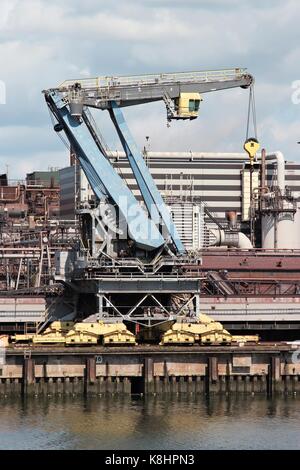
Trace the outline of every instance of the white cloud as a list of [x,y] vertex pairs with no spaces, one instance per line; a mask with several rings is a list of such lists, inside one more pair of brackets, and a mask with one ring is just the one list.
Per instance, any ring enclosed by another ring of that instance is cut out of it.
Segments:
[[[51,0],[1,0],[0,13],[0,79],[5,81],[7,88],[7,106],[0,106],[0,165],[4,166],[7,160],[14,162],[11,171],[32,171],[34,164],[40,169],[56,163],[67,153],[53,131],[41,90],[54,86],[69,78],[107,75],[128,74],[240,66],[247,66],[256,78],[256,98],[259,132],[262,144],[274,149],[280,149],[293,161],[298,155],[299,108],[291,103],[292,81],[299,79],[299,33],[298,22],[300,7],[299,0],[241,2],[237,0],[171,0],[133,0],[110,2],[102,0]],[[248,91],[236,89],[205,95],[198,121],[175,123],[167,130],[163,104],[148,105],[124,110],[129,124],[140,146],[144,144],[146,135],[150,135],[150,142],[154,150],[240,150],[245,136]],[[116,139],[102,113],[101,124],[111,146],[116,146]]]
[[87,35],[94,37],[95,40],[103,38],[108,39],[146,40],[157,41],[164,38],[167,39],[171,35],[179,37],[188,37],[190,33],[190,27],[168,9],[165,9],[158,12],[154,9],[150,15],[139,16],[141,9],[137,8],[134,15],[130,17],[125,13],[128,9],[124,10],[122,15],[108,11],[98,11],[91,15],[85,13],[83,8],[80,15],[75,14],[69,2],[59,5],[51,4],[42,0],[25,0],[17,3],[7,16],[3,26],[2,32],[8,35],[17,33],[17,35],[28,33],[32,35],[38,34],[62,34],[66,37],[72,36],[82,38]]

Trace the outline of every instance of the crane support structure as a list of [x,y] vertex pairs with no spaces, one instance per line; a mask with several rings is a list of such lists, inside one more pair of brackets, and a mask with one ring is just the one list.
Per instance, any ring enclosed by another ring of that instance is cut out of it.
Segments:
[[97,146],[88,128],[85,124],[84,120],[80,121],[72,116],[67,106],[67,103],[57,91],[53,90],[45,95],[48,105],[58,121],[60,127],[56,127],[56,130],[64,130],[72,147],[75,151],[78,159],[96,196],[100,200],[107,197],[116,205],[127,224],[130,237],[136,242],[137,246],[146,250],[153,250],[162,246],[165,242],[154,222],[148,217],[146,212],[142,209],[135,197],[121,177],[117,174],[108,160],[101,152]]
[[184,253],[185,249],[181,240],[177,232],[176,226],[173,222],[171,215],[164,202],[162,197],[144,160],[141,153],[138,149],[125,121],[122,111],[114,101],[110,110],[110,115],[116,129],[125,152],[143,198],[150,216],[156,223],[163,222],[163,227],[166,227],[167,233],[171,238],[175,246],[178,253]]

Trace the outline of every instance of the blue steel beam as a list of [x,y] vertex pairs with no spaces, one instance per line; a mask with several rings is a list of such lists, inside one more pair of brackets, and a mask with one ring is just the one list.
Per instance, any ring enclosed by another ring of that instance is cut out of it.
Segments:
[[141,207],[135,197],[121,177],[116,172],[105,156],[101,153],[87,127],[84,122],[72,117],[64,99],[58,91],[52,90],[46,94],[46,98],[53,113],[59,121],[63,128],[67,136],[72,148],[74,148],[82,168],[96,196],[100,199],[108,196],[110,201],[118,207],[120,215],[123,217],[127,225],[129,235],[136,243],[138,247],[150,251],[161,247],[165,242],[153,220],[149,219],[146,213]]
[[165,204],[159,191],[145,162],[143,157],[138,149],[127,125],[120,107],[114,101],[109,112],[116,129],[134,175],[150,216],[157,223],[161,219],[174,245],[179,253],[185,253],[185,248],[179,236],[175,225],[168,209]]

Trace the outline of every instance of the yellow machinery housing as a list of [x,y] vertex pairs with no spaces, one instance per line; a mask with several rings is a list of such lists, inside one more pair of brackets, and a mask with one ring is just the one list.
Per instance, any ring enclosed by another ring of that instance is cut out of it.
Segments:
[[[137,344],[135,335],[127,329],[123,322],[107,323],[100,321],[92,323],[90,322],[66,322],[54,321],[46,330],[40,334],[32,334],[16,335],[11,339],[15,342],[30,342],[34,344],[49,344],[76,345],[94,345],[99,344],[106,345],[133,345]],[[259,339],[258,335],[236,336],[232,336],[222,325],[206,315],[202,314],[197,322],[179,321],[173,324],[163,335],[160,345],[205,344],[216,345],[238,343],[257,343]]]
[[135,337],[122,322],[110,323],[105,323],[101,321],[92,323],[78,322],[80,323],[55,321],[43,332],[39,334],[16,335],[11,339],[15,342],[31,342],[34,344],[48,344],[79,345],[100,344],[106,345],[117,344],[136,344]]
[[203,99],[199,93],[180,93],[179,97],[175,103],[177,110],[177,114],[176,118],[181,119],[194,119],[198,117],[200,103]]
[[32,341],[34,344],[57,343],[65,344],[65,336],[74,326],[74,322],[68,322],[56,321],[51,323],[47,329],[43,333],[34,335],[33,334]]
[[184,321],[174,323],[171,328],[164,333],[160,345],[180,344],[212,344],[216,345],[225,344],[230,344],[233,342],[243,343],[241,342],[253,342],[257,343],[259,339],[258,335],[249,336],[251,335],[243,336],[233,336],[225,329],[221,323],[215,321],[207,315],[201,314],[198,322],[193,323]]
[[114,323],[105,323],[100,321],[96,323],[87,323],[83,322],[75,324],[74,328],[69,331],[66,335],[65,340],[66,345],[77,344],[98,344],[100,339],[103,345],[120,344],[136,344],[135,335],[128,330],[126,326],[122,322]]
[[46,329],[43,333],[39,334],[30,333],[28,334],[19,334],[15,335],[11,338],[13,342],[31,342],[37,344],[44,344],[48,343],[51,344],[58,343],[65,344],[65,334],[74,326],[74,322],[53,321]]
[[0,348],[4,348],[8,346],[9,344],[9,335],[0,335]]

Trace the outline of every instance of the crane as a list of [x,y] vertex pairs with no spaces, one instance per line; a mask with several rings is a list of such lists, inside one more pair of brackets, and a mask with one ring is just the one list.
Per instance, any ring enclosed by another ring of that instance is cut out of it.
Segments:
[[[191,120],[197,118],[203,93],[239,87],[248,88],[253,84],[253,78],[245,69],[236,68],[219,70],[131,76],[102,77],[68,80],[55,87],[43,91],[57,133],[64,132],[96,197],[96,208],[91,204],[80,209],[81,235],[86,251],[75,249],[64,261],[66,275],[64,280],[77,292],[95,295],[95,305],[84,322],[54,322],[40,335],[33,335],[32,343],[95,344],[101,341],[105,344],[136,344],[135,334],[128,330],[124,322],[132,322],[143,327],[146,332],[135,329],[139,338],[148,338],[147,328],[176,320],[177,316],[182,319],[187,304],[196,314],[183,323],[176,323],[162,336],[162,344],[184,344],[202,341],[216,343],[234,341],[228,332],[219,324],[206,317],[200,317],[199,304],[200,279],[179,276],[186,262],[185,249],[169,211],[134,140],[126,123],[122,108],[151,102],[162,101],[166,108],[168,120]],[[104,142],[91,112],[91,108],[106,110],[116,130],[137,183],[144,204],[140,204],[123,179],[115,170],[111,161],[108,148]],[[107,221],[115,209],[118,221],[115,227],[115,238],[111,236]],[[124,304],[129,292],[132,296],[133,306]],[[177,307],[172,300],[173,295],[181,297]],[[125,251],[127,257],[132,259],[121,260]],[[116,297],[120,300],[120,304],[114,305]],[[171,254],[174,258],[159,255]]]
[[[56,132],[64,131],[98,200],[113,204],[118,210],[119,220],[125,221],[128,231],[125,237],[130,239],[138,249],[147,252],[165,248],[176,255],[184,254],[185,250],[169,211],[131,134],[121,108],[158,101],[163,101],[166,107],[168,120],[189,120],[197,118],[203,93],[239,87],[248,89],[253,83],[253,78],[245,69],[235,68],[209,71],[170,73],[146,75],[89,78],[63,81],[59,86],[43,91],[48,106],[57,122],[54,127]],[[98,141],[88,113],[89,108],[107,110],[118,134],[144,202],[146,209],[142,208],[121,177],[117,174]],[[105,229],[102,225],[102,231],[105,236]]]

